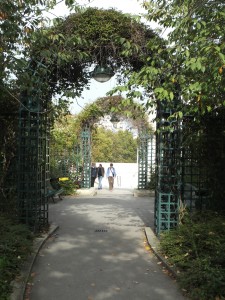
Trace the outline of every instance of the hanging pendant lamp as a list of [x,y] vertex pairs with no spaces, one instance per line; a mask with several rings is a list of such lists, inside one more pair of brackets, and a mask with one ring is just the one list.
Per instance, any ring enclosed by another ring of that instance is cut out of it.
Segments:
[[92,75],[93,79],[94,79],[99,82],[102,83],[109,81],[114,75],[114,73],[111,67],[105,66],[103,66],[97,65],[92,73]]

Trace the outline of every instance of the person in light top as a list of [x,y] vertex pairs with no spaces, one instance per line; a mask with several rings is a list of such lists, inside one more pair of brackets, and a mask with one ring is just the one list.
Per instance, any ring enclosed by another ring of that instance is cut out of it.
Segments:
[[113,163],[110,163],[110,165],[107,170],[106,175],[107,179],[108,177],[109,186],[109,190],[111,190],[112,192],[114,184],[114,179],[116,176],[116,171],[114,167],[113,168]]

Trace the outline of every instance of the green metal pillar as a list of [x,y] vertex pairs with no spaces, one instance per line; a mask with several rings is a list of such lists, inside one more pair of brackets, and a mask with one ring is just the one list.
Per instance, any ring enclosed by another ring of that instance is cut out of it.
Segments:
[[179,214],[180,190],[181,186],[181,133],[179,121],[175,120],[170,120],[169,118],[172,113],[162,106],[158,113],[157,133],[156,152],[156,186],[155,209],[155,223],[156,233],[159,234],[163,231],[171,229],[177,226],[178,222]]
[[146,129],[143,129],[139,130],[139,136],[138,157],[138,189],[149,189],[150,187],[150,182],[154,176],[155,162],[155,142],[154,135],[151,133]]
[[81,143],[82,161],[83,159],[82,168],[82,187],[85,188],[90,188],[91,186],[91,131],[89,126],[87,125],[85,125],[81,133]]
[[[48,202],[44,195],[45,193],[46,187],[45,183],[49,173],[49,119],[47,114],[41,114],[39,111],[39,106],[36,102],[35,108],[28,104],[27,106],[21,105],[19,119],[19,127],[18,176],[18,217],[20,221],[28,225],[33,231],[37,231],[48,223]],[[27,100],[22,102],[27,104]]]
[[[210,199],[210,194],[209,187],[207,184],[209,176],[206,165],[203,161],[204,153],[204,147],[199,148],[199,145],[195,143],[196,135],[192,130],[193,116],[184,116],[183,121],[182,127],[183,133],[183,142],[185,146],[182,147],[182,180],[181,197],[182,205],[191,212],[197,209],[200,210],[205,209],[209,203]],[[201,137],[204,135],[201,133]],[[218,152],[218,149],[214,150]]]

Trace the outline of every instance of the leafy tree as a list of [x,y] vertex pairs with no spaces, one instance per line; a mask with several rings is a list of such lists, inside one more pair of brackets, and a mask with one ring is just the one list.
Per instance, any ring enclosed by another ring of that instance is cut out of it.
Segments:
[[103,128],[99,127],[93,132],[92,141],[92,161],[97,161],[102,162],[107,161],[111,161],[112,159],[114,147],[113,148],[113,143],[112,136],[113,138],[113,133],[111,130],[107,130]]
[[200,1],[196,0],[185,1],[175,0],[166,1],[160,0],[154,1],[143,1],[143,5],[147,10],[146,18],[150,21],[154,21],[161,25],[164,31],[169,30],[168,38],[161,42],[153,43],[150,39],[146,45],[152,53],[144,67],[138,72],[133,73],[126,87],[129,92],[128,94],[131,98],[135,92],[132,87],[143,86],[150,98],[146,106],[156,105],[156,100],[167,100],[167,105],[171,105],[179,94],[181,97],[181,102],[177,109],[185,113],[187,109],[189,113],[198,112],[204,113],[218,107],[224,105],[225,74],[225,37],[223,27],[225,19],[224,9],[225,5],[223,1],[209,0]]
[[71,115],[68,115],[58,120],[55,121],[54,126],[51,131],[51,137],[52,137],[51,141],[54,146],[58,148],[58,151],[62,151],[65,149],[72,150],[74,146],[78,141],[79,131],[80,126],[79,125],[77,118]]
[[[50,173],[51,177],[57,177],[68,176],[76,180],[80,171],[79,166],[81,166],[82,159],[80,151],[80,147],[81,143],[80,136],[82,128],[82,123],[80,123],[81,119],[77,116],[68,115],[60,120],[56,121],[55,122],[51,132],[50,155]],[[110,130],[107,130],[101,127],[92,128],[92,140],[91,144],[92,152],[92,161],[109,161],[129,163],[136,162],[137,159],[136,155],[137,151],[137,140],[133,138],[132,134],[127,131],[122,131],[114,132]]]
[[134,163],[137,161],[137,140],[133,138],[132,133],[126,130],[126,131],[119,130],[118,132],[113,132],[100,127],[101,128],[97,128],[93,135],[92,142],[92,160],[94,161],[107,162]]
[[116,161],[128,163],[130,162],[135,163],[137,162],[137,139],[134,139],[132,133],[128,131],[124,131],[120,130],[114,137],[114,141],[113,146],[114,144],[114,149],[113,153],[114,157],[113,161]]
[[[182,112],[178,116],[185,114],[193,115],[190,134],[196,136],[195,145],[192,144],[192,150],[198,153],[198,163],[204,166],[206,179],[207,188],[211,191],[211,202],[207,206],[214,209],[224,210],[224,203],[223,199],[224,189],[224,176],[222,170],[224,167],[224,149],[223,147],[225,139],[223,130],[224,126],[225,84],[225,34],[223,29],[223,25],[225,21],[225,1],[207,0],[200,1],[194,0],[186,1],[172,0],[167,2],[159,0],[157,1],[145,1],[144,5],[148,11],[148,18],[157,22],[165,29],[169,29],[170,32],[167,39],[167,46],[165,50],[158,45],[158,53],[166,53],[167,60],[161,60],[161,66],[157,69],[162,79],[159,85],[153,78],[154,90],[157,99],[162,99],[166,98],[169,104],[176,95],[171,93],[171,84],[177,85],[180,98],[180,103],[176,110]],[[141,76],[141,71],[137,76]]]
[[17,75],[17,69],[20,68],[23,63],[21,59],[27,59],[27,52],[30,46],[32,39],[32,35],[35,30],[37,30],[44,21],[43,15],[43,11],[53,7],[57,2],[54,0],[22,0],[24,1],[16,0],[1,0],[0,17],[0,30],[1,34],[0,49],[0,82],[8,83],[13,81],[13,79],[12,74]]
[[[205,183],[212,193],[212,203],[208,206],[216,208],[224,209],[223,195],[224,191],[224,176],[220,176],[222,168],[214,161],[219,161],[224,167],[224,148],[220,146],[224,144],[224,135],[223,133],[225,96],[225,37],[223,26],[225,19],[224,9],[225,5],[223,1],[207,0],[200,1],[194,0],[187,1],[173,0],[167,1],[158,0],[154,1],[143,1],[143,5],[147,10],[146,18],[150,21],[155,21],[162,27],[162,31],[170,31],[165,39],[154,43],[150,39],[147,44],[147,48],[152,52],[152,56],[147,58],[146,63],[140,70],[132,73],[126,85],[121,87],[116,87],[113,92],[127,92],[127,98],[131,99],[138,95],[137,87],[142,87],[148,97],[146,108],[158,109],[162,105],[173,110],[175,118],[183,119],[190,136],[184,142],[192,141],[191,149],[196,153],[198,165],[204,165],[207,179]],[[192,117],[192,122],[187,123],[184,116]],[[217,144],[217,151],[213,150]],[[213,153],[213,159],[209,159]]]
[[[80,125],[78,120],[76,116],[67,115],[58,120],[55,120],[53,127],[51,131],[50,154],[50,163],[51,177],[57,177],[68,176],[72,166],[76,166],[80,161],[80,154],[78,150],[78,146],[80,143],[79,137],[80,133]],[[75,171],[75,169],[72,170]]]

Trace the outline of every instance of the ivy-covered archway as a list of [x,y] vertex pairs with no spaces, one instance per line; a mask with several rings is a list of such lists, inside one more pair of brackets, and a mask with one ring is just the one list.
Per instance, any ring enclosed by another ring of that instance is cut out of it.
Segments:
[[[34,38],[32,45],[28,45],[27,51],[29,51],[31,60],[30,65],[30,72],[32,72],[32,81],[35,81],[35,75],[41,79],[45,73],[48,79],[48,83],[45,87],[51,95],[58,93],[63,93],[67,96],[79,96],[84,89],[88,87],[92,74],[91,69],[94,69],[93,65],[102,64],[111,66],[117,75],[118,83],[127,78],[130,73],[137,71],[146,64],[151,64],[151,60],[152,54],[151,45],[160,41],[160,39],[157,34],[152,31],[150,27],[140,22],[130,15],[124,14],[113,9],[105,10],[94,8],[90,8],[73,14],[64,19],[55,19],[55,25],[36,32]],[[26,79],[27,73],[21,74],[20,82],[27,91],[26,83],[30,86]],[[42,82],[42,91],[45,86]]]
[[[49,178],[49,129],[51,125],[50,116],[54,107],[51,100],[56,94],[67,97],[79,96],[85,87],[87,88],[92,74],[90,68],[94,65],[103,63],[112,67],[117,74],[118,84],[132,73],[140,69],[143,65],[151,63],[151,47],[147,44],[153,44],[160,38],[151,29],[134,18],[112,9],[108,10],[102,10],[90,8],[71,15],[63,20],[55,20],[55,25],[34,32],[32,45],[28,44],[26,50],[30,56],[30,60],[27,64],[21,66],[21,73],[18,73],[18,84],[21,88],[21,104],[20,109],[18,167],[18,211],[20,219],[36,230],[48,223],[48,213],[47,186]],[[120,104],[125,106],[125,102]]]
[[119,122],[125,120],[131,123],[133,127],[137,129],[138,133],[138,181],[137,185],[138,189],[148,189],[151,180],[153,181],[155,166],[155,142],[154,131],[148,120],[148,116],[142,106],[136,102],[130,103],[130,101],[120,96],[110,96],[97,99],[96,101],[85,108],[77,117],[81,126],[81,130],[80,134],[81,140],[81,147],[83,162],[82,161],[83,171],[83,182],[82,186],[85,188],[90,188],[90,170],[92,154],[92,132],[98,121],[103,117],[109,115],[112,121]]

